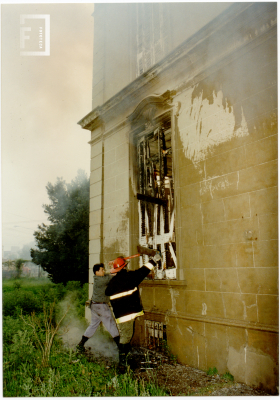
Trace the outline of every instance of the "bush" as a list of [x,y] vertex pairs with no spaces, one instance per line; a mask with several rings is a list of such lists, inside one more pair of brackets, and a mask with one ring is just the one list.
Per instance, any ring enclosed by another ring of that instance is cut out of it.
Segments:
[[11,316],[15,317],[19,315],[21,308],[24,314],[29,314],[34,311],[37,312],[42,311],[42,305],[37,296],[36,297],[32,291],[14,290],[13,292],[9,292],[3,293],[3,316]]
[[34,345],[33,344],[32,337],[31,333],[27,330],[21,330],[17,332],[17,333],[13,335],[13,342],[9,349],[9,362],[12,364],[18,365],[26,361],[32,362],[34,359],[36,354]]
[[78,281],[70,281],[68,282],[67,282],[66,286],[66,290],[69,291],[74,291],[78,290],[78,292],[81,288],[81,283]]
[[7,345],[11,344],[13,340],[13,336],[21,330],[23,325],[21,320],[18,318],[14,318],[10,316],[4,316],[3,319],[3,345]]

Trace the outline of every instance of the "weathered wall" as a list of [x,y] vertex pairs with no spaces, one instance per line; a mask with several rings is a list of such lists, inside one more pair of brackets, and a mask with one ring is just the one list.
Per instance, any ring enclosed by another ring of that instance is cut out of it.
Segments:
[[[137,323],[134,341],[139,344],[144,341],[144,319],[159,321],[166,323],[168,344],[181,362],[206,370],[214,366],[222,373],[229,371],[237,381],[263,387],[275,393],[278,382],[278,296],[277,177],[277,54],[276,3],[254,3],[250,4],[238,4],[189,40],[151,72],[133,82],[105,104],[85,117],[81,125],[92,132],[91,196],[90,205],[90,271],[94,262],[106,262],[120,255],[136,254],[138,231],[138,215],[134,184],[136,171],[132,161],[135,157],[131,131],[132,127],[127,118],[145,97],[155,93],[160,94],[169,89],[172,93],[171,109],[176,207],[176,240],[178,267],[176,281],[144,281],[141,285],[141,295],[146,314]],[[133,260],[131,266],[136,267],[137,261]]]
[[[136,22],[137,24],[136,4],[108,3],[96,3],[94,14],[94,39],[92,97],[92,107],[94,108],[101,105],[121,90],[127,85],[136,79],[136,52],[137,48],[136,35]],[[227,2],[215,3],[208,3],[204,5],[196,3],[171,3],[165,4],[168,8],[167,12],[170,19],[170,26],[164,27],[168,32],[171,47],[170,51],[172,50],[218,15],[232,4]]]
[[[166,322],[168,342],[180,361],[205,370],[215,365],[221,373],[229,371],[236,380],[263,387],[275,393],[278,380],[278,277],[277,170],[277,39],[275,34],[247,47],[246,51],[237,52],[220,68],[198,80],[197,84],[189,86],[173,99],[180,104],[180,109],[174,120],[176,150],[175,154],[177,207],[176,232],[179,268],[177,276],[183,285],[171,283],[167,291],[161,282],[157,284],[142,283],[142,298],[146,310],[150,312],[145,318]],[[255,26],[255,34],[275,24],[275,19],[267,15],[267,21]],[[143,320],[139,324],[138,341],[143,340]],[[214,57],[214,53],[207,51],[207,58]]]

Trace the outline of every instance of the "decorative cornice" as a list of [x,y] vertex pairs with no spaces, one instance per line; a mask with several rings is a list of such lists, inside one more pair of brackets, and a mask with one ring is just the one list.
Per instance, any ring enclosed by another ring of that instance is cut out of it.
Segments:
[[161,95],[156,95],[156,94],[145,97],[136,107],[135,110],[126,118],[130,121],[136,121],[139,117],[144,117],[145,120],[150,121],[153,119],[157,108],[160,107],[166,107],[167,105],[167,101],[171,99],[171,91],[167,91]]
[[91,130],[96,126],[99,126],[101,121],[100,119],[101,115],[101,107],[99,106],[90,112],[77,123],[84,129]]
[[[123,108],[123,101],[127,104],[131,104],[139,102],[141,95],[145,93],[145,87],[153,83],[153,85],[158,81],[161,74],[168,72],[171,78],[174,74],[173,65],[183,62],[181,67],[187,72],[189,68],[194,74],[187,82],[181,83],[181,90],[185,90],[188,85],[194,85],[200,74],[200,80],[207,74],[206,70],[217,68],[221,62],[226,63],[227,59],[231,59],[233,53],[237,53],[241,49],[247,48],[248,52],[248,45],[252,46],[271,31],[270,35],[277,31],[277,20],[272,18],[275,15],[272,9],[268,10],[262,7],[270,7],[270,3],[234,3],[231,7],[214,19],[190,38],[184,42],[170,53],[162,60],[153,66],[147,71],[141,75],[102,105],[97,107],[77,123],[84,129],[92,130],[108,120]],[[244,23],[244,34],[240,34],[236,40],[233,36],[231,41],[221,49],[217,48],[217,51],[206,61],[200,60],[202,48],[202,56],[208,43],[229,32],[229,27],[233,27],[236,21],[243,18],[242,13],[252,14],[252,19],[249,21],[256,20],[255,29],[253,30]],[[137,106],[141,106],[142,101]]]

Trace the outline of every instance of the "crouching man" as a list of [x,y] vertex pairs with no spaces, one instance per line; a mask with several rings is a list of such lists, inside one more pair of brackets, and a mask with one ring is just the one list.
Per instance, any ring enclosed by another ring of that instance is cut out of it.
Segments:
[[127,262],[124,258],[120,257],[108,264],[112,265],[110,272],[115,275],[110,281],[105,291],[105,294],[110,297],[110,301],[120,333],[120,343],[119,347],[120,359],[120,365],[125,365],[126,357],[130,349],[130,342],[133,336],[134,330],[134,322],[136,318],[144,314],[143,308],[142,308],[138,286],[156,265],[156,261],[162,259],[159,253],[154,258],[137,270],[133,271],[128,271],[125,269]]
[[109,302],[109,297],[105,294],[105,290],[108,284],[113,277],[113,275],[105,275],[104,264],[100,264],[95,264],[93,268],[94,277],[93,278],[93,291],[90,308],[91,308],[91,322],[89,326],[84,333],[80,342],[77,346],[77,351],[84,351],[84,345],[89,338],[93,336],[99,325],[102,321],[106,328],[113,338],[119,348],[120,335],[115,321],[111,311],[108,304]]

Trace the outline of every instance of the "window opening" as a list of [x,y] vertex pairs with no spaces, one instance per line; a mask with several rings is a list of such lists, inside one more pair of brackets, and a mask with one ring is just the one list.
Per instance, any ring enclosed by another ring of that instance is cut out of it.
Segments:
[[[162,255],[162,261],[157,263],[154,279],[176,279],[176,269],[177,265],[175,235],[175,217],[174,194],[174,186],[172,160],[171,131],[170,122],[161,126],[139,138],[137,144],[137,151],[139,179],[139,192],[137,192],[139,220],[139,242],[140,246],[161,250]],[[139,260],[140,265],[148,261],[148,256],[142,255]]]

